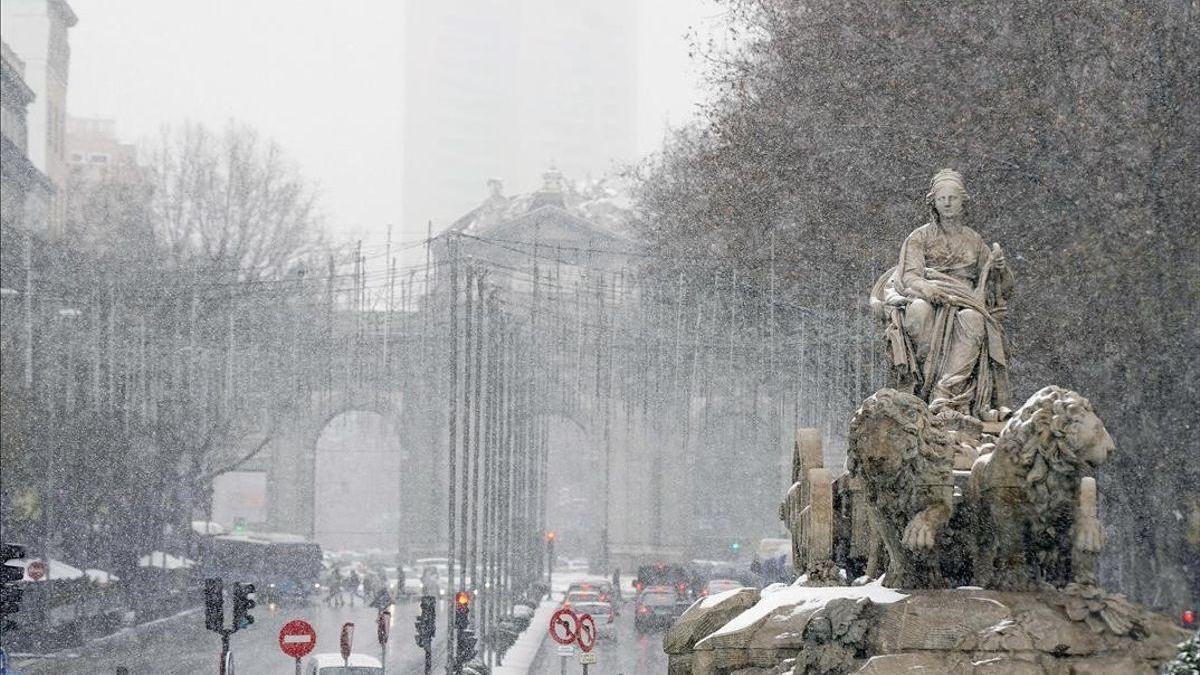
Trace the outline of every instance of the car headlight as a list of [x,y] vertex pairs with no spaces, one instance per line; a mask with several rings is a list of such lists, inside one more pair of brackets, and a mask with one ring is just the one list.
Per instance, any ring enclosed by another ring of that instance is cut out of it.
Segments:
[[313,585],[314,589],[319,589],[321,588],[321,584],[319,583],[314,583]]

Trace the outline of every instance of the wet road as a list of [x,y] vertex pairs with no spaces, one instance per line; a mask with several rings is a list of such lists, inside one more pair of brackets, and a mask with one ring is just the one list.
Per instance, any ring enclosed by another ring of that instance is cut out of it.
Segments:
[[[23,675],[91,675],[115,673],[118,666],[128,667],[130,675],[194,675],[217,672],[221,637],[204,629],[203,612],[196,610],[44,658],[12,658],[13,672]],[[315,653],[338,651],[338,636],[343,622],[356,622],[355,651],[379,657],[380,652],[375,635],[375,610],[361,606],[336,608],[317,604],[301,607],[283,607],[272,611],[262,604],[252,612],[256,623],[230,637],[236,671],[242,675],[292,675],[295,664],[278,649],[278,632],[284,623],[300,617],[312,623],[318,635]],[[627,601],[616,619],[616,640],[601,640],[596,647],[597,663],[589,669],[594,675],[658,675],[667,672],[667,658],[662,649],[662,630],[639,635],[633,627],[632,602]],[[423,653],[413,642],[413,622],[419,611],[419,602],[402,602],[394,606],[387,662],[389,673],[412,674],[423,671]],[[546,638],[530,673],[556,675],[561,672],[555,643]],[[444,605],[438,610],[438,633],[434,643],[434,673],[444,673]],[[578,653],[568,660],[566,673],[580,673]],[[554,596],[561,598],[563,584]],[[529,630],[546,630],[539,626],[531,626]]]
[[[44,658],[13,658],[14,672],[24,675],[87,675],[115,673],[118,666],[127,667],[131,675],[192,675],[217,672],[220,647],[220,636],[205,630],[203,613],[197,610],[114,636]],[[356,603],[356,607],[331,608],[317,604],[301,607],[283,607],[272,610],[262,605],[252,611],[256,623],[230,637],[236,672],[245,675],[293,675],[295,663],[279,650],[278,631],[288,621],[299,618],[309,621],[317,632],[317,645],[313,653],[338,652],[340,628],[347,621],[356,623],[355,651],[379,657],[380,649],[376,639],[376,611]],[[419,611],[419,602],[403,602],[393,606],[387,664],[389,673],[422,673],[424,656],[413,640],[413,622]],[[436,670],[445,646],[440,619],[445,616],[443,608],[439,608],[438,636],[435,640],[434,661]]]

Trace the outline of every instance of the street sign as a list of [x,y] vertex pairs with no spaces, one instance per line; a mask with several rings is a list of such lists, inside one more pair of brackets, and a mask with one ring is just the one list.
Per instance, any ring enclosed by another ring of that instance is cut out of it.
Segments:
[[590,652],[584,652],[580,654],[580,663],[583,665],[593,665],[597,663],[597,654]]
[[578,621],[577,640],[580,647],[583,652],[590,652],[595,645],[597,637],[597,631],[595,622],[591,615],[586,613],[579,616]]
[[570,608],[559,608],[552,616],[549,625],[549,633],[552,638],[561,645],[569,645],[575,642],[578,634],[578,618]]
[[279,635],[279,645],[284,654],[294,659],[300,659],[309,653],[314,649],[317,637],[313,626],[306,621],[299,619],[288,621],[281,629]]
[[348,668],[348,660],[352,650],[355,623],[351,622],[347,622],[342,625],[339,643],[340,653]]
[[386,611],[380,611],[377,617],[377,640],[380,645],[384,645],[387,643],[389,635],[389,628],[391,613]]
[[43,578],[46,574],[47,570],[47,566],[45,562],[41,560],[32,560],[26,567],[26,574],[32,581],[37,581]]
[[575,649],[573,645],[561,645],[557,647],[557,656],[567,658],[574,656],[575,652]]

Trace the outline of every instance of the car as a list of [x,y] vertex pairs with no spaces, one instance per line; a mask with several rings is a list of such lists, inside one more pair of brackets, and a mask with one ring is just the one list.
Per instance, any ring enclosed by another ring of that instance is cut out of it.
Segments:
[[579,602],[572,605],[573,610],[577,615],[587,614],[591,615],[596,624],[597,630],[597,638],[601,640],[610,640],[615,641],[617,637],[616,624],[614,620],[614,612],[611,604],[607,602]]
[[634,613],[635,628],[638,633],[645,633],[655,628],[667,628],[673,623],[680,613],[680,604],[677,589],[670,586],[650,586],[641,591],[636,598]]
[[588,581],[574,582],[569,585],[567,589],[567,594],[578,591],[591,592],[595,592],[599,594],[599,600],[602,602],[612,602],[614,596],[612,583],[606,580],[600,580],[596,581]]
[[339,653],[321,653],[308,656],[304,668],[304,675],[383,675],[384,671],[382,663],[377,658],[363,654],[352,653],[346,662]]
[[562,605],[564,607],[572,607],[580,603],[592,603],[603,602],[599,592],[593,591],[586,591],[578,590],[569,592],[565,596]]
[[674,588],[679,596],[679,602],[688,602],[692,601],[693,580],[692,575],[680,564],[660,563],[639,566],[637,576],[633,583],[634,587],[639,593],[652,587],[665,586]]
[[711,596],[726,591],[743,587],[743,584],[735,580],[727,579],[712,579],[707,582],[701,593],[702,596]]

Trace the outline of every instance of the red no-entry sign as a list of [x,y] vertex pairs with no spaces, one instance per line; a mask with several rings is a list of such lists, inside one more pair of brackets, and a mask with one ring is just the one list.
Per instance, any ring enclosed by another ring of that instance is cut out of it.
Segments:
[[298,619],[287,622],[281,629],[279,635],[279,644],[282,651],[288,656],[295,659],[299,659],[311,652],[314,648],[316,643],[316,634],[314,628],[306,621]]
[[569,645],[575,642],[578,632],[578,618],[572,610],[564,607],[559,609],[552,615],[548,629],[551,637],[560,644],[565,645]]
[[590,652],[594,646],[597,638],[597,630],[595,622],[591,615],[586,613],[579,616],[578,625],[579,625],[577,639],[580,649],[584,652]]
[[46,575],[47,567],[46,563],[41,560],[32,560],[26,567],[26,574],[31,580],[36,581],[40,580]]

